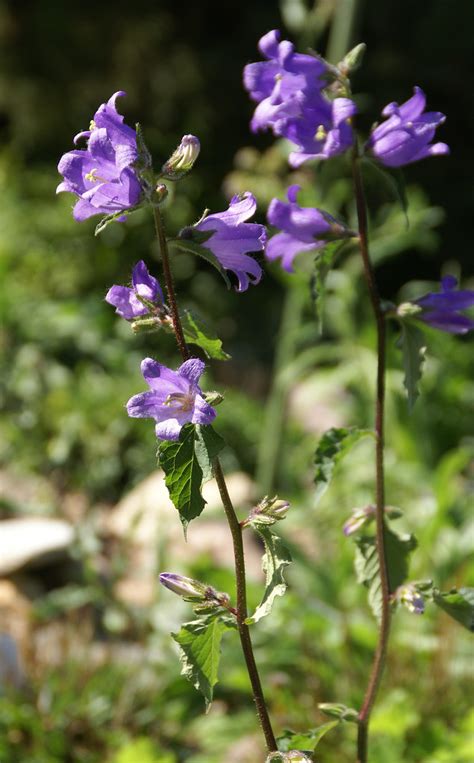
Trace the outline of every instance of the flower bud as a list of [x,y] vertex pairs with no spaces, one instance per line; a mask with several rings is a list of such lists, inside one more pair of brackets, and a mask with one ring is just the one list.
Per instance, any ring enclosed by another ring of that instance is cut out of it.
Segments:
[[194,599],[200,601],[205,601],[208,587],[198,581],[192,579],[175,573],[161,573],[159,576],[160,583],[173,592],[187,599]]
[[367,47],[365,43],[360,43],[347,53],[343,59],[338,65],[339,70],[346,76],[360,68]]
[[198,138],[192,135],[184,135],[179,145],[162,167],[161,174],[166,179],[174,181],[182,178],[191,170],[198,157],[200,150],[200,143]]
[[204,393],[204,397],[207,403],[213,407],[218,405],[223,402],[224,396],[220,392],[216,391],[209,391]]
[[289,502],[278,498],[278,495],[271,498],[265,496],[258,505],[253,508],[249,515],[242,523],[243,528],[249,524],[255,524],[270,525],[275,523],[275,521],[284,519],[290,506]]
[[349,536],[355,533],[363,527],[370,523],[374,517],[376,508],[374,505],[369,505],[365,507],[354,509],[353,513],[349,519],[344,523],[343,528],[344,535]]
[[396,313],[399,317],[403,318],[408,317],[412,317],[416,315],[421,312],[422,312],[422,308],[418,305],[411,302],[406,302],[401,304],[397,308]]
[[409,612],[416,614],[424,614],[425,606],[424,598],[414,584],[405,584],[397,589],[394,596],[395,600],[406,607]]

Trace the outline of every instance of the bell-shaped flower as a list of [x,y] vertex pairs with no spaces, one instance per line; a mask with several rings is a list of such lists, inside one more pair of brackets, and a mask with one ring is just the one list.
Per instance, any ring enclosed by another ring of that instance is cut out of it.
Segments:
[[153,418],[156,422],[155,430],[157,438],[165,440],[178,440],[181,429],[186,423],[209,425],[214,419],[217,413],[205,400],[198,383],[205,367],[202,360],[194,358],[185,361],[175,372],[150,358],[142,360],[141,371],[151,390],[133,396],[127,403],[128,416],[140,418]]
[[409,316],[435,328],[453,334],[464,334],[474,329],[474,320],[460,312],[474,306],[474,290],[457,290],[457,279],[450,274],[441,278],[441,290],[437,292],[431,292],[412,302],[404,303],[398,307],[397,312],[401,317]]
[[116,98],[126,94],[120,90],[112,96],[107,103],[100,106],[91,122],[89,130],[80,133],[74,138],[75,143],[82,139],[87,139],[87,149],[75,149],[63,155],[57,169],[65,178],[57,188],[57,193],[65,191],[73,193],[78,197],[73,213],[75,220],[82,221],[96,214],[115,214],[133,207],[139,203],[142,195],[142,189],[134,167],[138,156],[136,132],[123,122],[123,117],[116,110]]
[[350,98],[340,97],[330,100],[325,97],[317,98],[305,98],[300,115],[296,117],[288,119],[282,132],[286,138],[297,145],[298,150],[290,153],[289,158],[289,164],[296,169],[307,160],[327,159],[342,153],[351,147],[353,140],[353,134],[351,120],[357,111],[356,105]]
[[419,87],[415,87],[413,96],[400,106],[394,102],[387,105],[381,113],[388,119],[374,128],[366,145],[366,149],[381,163],[390,167],[399,167],[420,160],[429,156],[450,154],[448,145],[441,142],[432,144],[437,127],[445,121],[446,116],[439,112],[425,112],[426,100],[425,94]]
[[271,30],[259,40],[259,50],[266,61],[248,64],[244,69],[244,85],[251,97],[258,104],[251,122],[251,129],[255,132],[271,127],[276,135],[280,135],[285,122],[289,117],[298,115],[301,111],[300,98],[303,93],[312,94],[319,93],[325,83],[321,79],[327,68],[322,60],[313,55],[295,53],[293,44],[285,40],[280,42],[280,34],[278,30]]
[[331,240],[342,239],[356,235],[326,212],[316,208],[299,206],[296,201],[300,186],[293,185],[288,188],[287,193],[289,204],[274,198],[270,203],[267,215],[268,222],[282,231],[269,239],[265,252],[266,257],[271,261],[281,258],[282,267],[289,272],[293,272],[293,260],[299,252],[311,251],[322,247]]
[[266,227],[260,224],[245,222],[255,214],[257,206],[255,197],[251,193],[247,192],[231,199],[228,209],[222,212],[208,215],[191,229],[212,233],[202,246],[212,252],[223,268],[234,273],[238,280],[237,291],[241,292],[247,289],[250,282],[255,285],[260,281],[262,274],[262,269],[255,259],[247,255],[248,252],[258,252],[264,249],[266,241]]
[[149,315],[152,304],[158,307],[163,306],[164,300],[163,293],[157,279],[151,276],[143,260],[140,260],[134,267],[132,273],[132,288],[118,285],[112,286],[106,294],[105,300],[116,308],[116,313],[127,320],[132,320],[140,316]]

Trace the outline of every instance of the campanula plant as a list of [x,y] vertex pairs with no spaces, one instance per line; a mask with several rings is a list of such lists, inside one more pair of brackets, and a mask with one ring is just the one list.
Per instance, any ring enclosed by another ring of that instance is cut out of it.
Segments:
[[[65,153],[57,167],[64,178],[57,190],[72,192],[77,198],[73,213],[78,222],[102,214],[97,233],[141,206],[151,209],[163,268],[157,279],[143,260],[134,265],[129,284],[111,286],[105,298],[121,318],[131,322],[133,330],[173,331],[181,362],[176,371],[148,356],[140,366],[149,389],[136,394],[125,404],[128,416],[154,420],[159,460],[170,495],[184,528],[204,511],[203,482],[215,478],[232,541],[235,573],[235,592],[220,592],[210,584],[173,572],[161,572],[160,583],[192,605],[195,616],[173,636],[179,647],[184,672],[210,705],[216,682],[221,640],[227,631],[237,632],[269,761],[313,761],[319,740],[333,728],[356,724],[356,761],[368,762],[370,721],[386,663],[392,620],[399,606],[418,616],[432,602],[468,628],[473,624],[473,589],[462,588],[443,593],[431,582],[409,580],[409,559],[417,544],[413,534],[399,533],[392,525],[402,512],[386,502],[384,455],[385,427],[386,329],[388,318],[397,321],[409,404],[416,400],[424,350],[424,325],[457,335],[474,329],[468,312],[474,305],[474,291],[458,289],[454,276],[443,276],[440,289],[396,306],[381,299],[370,252],[368,217],[361,163],[368,158],[387,168],[399,168],[425,158],[449,154],[446,143],[432,143],[445,115],[425,111],[425,96],[420,88],[401,106],[391,102],[383,111],[384,121],[367,136],[358,136],[357,107],[351,89],[351,72],[360,61],[364,46],[357,46],[335,67],[313,52],[300,52],[275,29],[262,36],[258,47],[264,60],[245,65],[242,82],[256,106],[250,125],[252,131],[268,130],[289,142],[288,162],[291,169],[344,154],[352,180],[357,218],[357,230],[328,211],[298,204],[299,184],[289,185],[285,200],[273,198],[267,210],[268,229],[255,219],[258,204],[251,190],[232,197],[225,211],[208,212],[168,239],[164,223],[169,184],[180,181],[193,169],[201,148],[197,136],[185,135],[169,158],[159,157],[157,172],[140,129],[127,126],[115,106],[119,91],[98,109],[88,129],[75,137],[87,146]],[[354,542],[357,578],[369,591],[369,603],[378,622],[378,642],[367,673],[367,686],[352,687],[351,694],[360,698],[357,708],[346,707],[343,698],[318,697],[320,710],[333,720],[304,734],[277,733],[252,644],[251,631],[286,591],[285,571],[292,557],[278,533],[278,524],[287,516],[291,503],[278,496],[263,496],[245,517],[238,518],[219,459],[225,443],[220,434],[217,407],[224,399],[219,392],[205,390],[206,361],[227,359],[219,341],[178,304],[173,278],[171,253],[182,251],[201,257],[218,270],[229,288],[232,284],[240,294],[261,282],[265,259],[292,273],[297,255],[315,259],[320,282],[332,267],[337,248],[349,242],[359,250],[377,335],[377,369],[374,384],[374,426],[330,429],[322,436],[314,452],[316,499],[328,488],[336,462],[363,436],[374,442],[374,484],[372,501],[341,522],[342,533]],[[251,612],[248,607],[243,532],[256,532],[262,544],[265,581],[259,605]]]

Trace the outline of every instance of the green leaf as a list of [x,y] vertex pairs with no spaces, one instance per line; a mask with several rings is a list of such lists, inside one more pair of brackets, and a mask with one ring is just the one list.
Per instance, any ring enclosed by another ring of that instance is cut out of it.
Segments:
[[418,386],[422,373],[422,367],[425,359],[426,345],[424,334],[419,328],[409,321],[402,321],[401,326],[401,333],[397,345],[402,351],[403,365],[405,373],[404,383],[408,396],[408,403],[409,409],[411,412],[419,394]]
[[321,335],[323,327],[323,304],[325,293],[325,282],[334,260],[341,247],[341,241],[334,241],[325,246],[316,256],[315,261],[315,268],[312,281],[312,294],[313,304],[319,332]]
[[[226,272],[211,250],[188,238],[179,238],[175,239],[170,239],[168,243],[174,246],[183,252],[201,257],[216,268],[224,280],[228,289],[231,289],[231,284]],[[212,231],[207,232],[212,234]]]
[[226,443],[221,436],[209,425],[196,425],[195,432],[195,443],[194,447],[196,457],[203,474],[202,482],[207,482],[213,477],[212,466],[213,461],[224,447]]
[[309,731],[305,734],[295,733],[286,729],[284,735],[278,739],[278,745],[280,750],[284,752],[295,750],[302,750],[310,752],[314,751],[317,746],[324,735],[340,724],[340,720],[336,720],[327,722],[316,728]]
[[474,588],[468,587],[463,587],[458,590],[454,589],[446,593],[441,593],[434,590],[433,597],[434,603],[441,608],[444,612],[457,621],[471,632],[474,632]]
[[400,169],[392,168],[390,170],[383,168],[374,160],[364,157],[362,160],[362,166],[363,170],[369,170],[378,180],[382,181],[383,187],[388,190],[390,197],[394,200],[398,201],[405,217],[407,230],[409,228],[408,207],[408,201],[406,191],[406,186],[403,173]]
[[203,321],[190,311],[186,310],[183,317],[182,325],[185,341],[199,346],[205,353],[208,358],[220,360],[228,360],[231,356],[226,353],[222,348],[222,342],[215,333],[210,330]]
[[165,441],[160,444],[159,451],[159,462],[165,473],[165,483],[167,487],[172,501],[178,511],[185,532],[190,521],[200,515],[206,505],[201,493],[201,484],[212,476],[211,462],[224,445],[224,441],[208,426],[195,426],[188,424],[182,428],[178,442]]
[[213,696],[213,689],[218,679],[218,669],[220,658],[220,646],[223,633],[229,628],[225,621],[216,616],[209,615],[184,624],[178,634],[172,634],[173,639],[177,642],[180,648],[180,657],[182,664],[181,674],[185,676],[205,698],[207,711],[209,709]]
[[99,235],[109,224],[125,216],[127,216],[138,209],[139,209],[140,205],[137,205],[124,210],[123,211],[104,216],[96,226],[94,232],[95,236]]
[[359,714],[354,708],[349,708],[345,705],[341,703],[319,703],[318,708],[321,712],[330,717],[334,717],[344,721],[358,723],[359,719]]
[[265,552],[262,559],[262,567],[266,577],[266,585],[262,600],[251,617],[247,618],[246,623],[251,624],[258,622],[261,618],[269,614],[276,596],[283,596],[286,590],[286,584],[283,573],[285,569],[292,561],[291,554],[284,544],[281,539],[268,528],[260,526],[257,531],[263,540],[265,548]]
[[[368,588],[368,597],[371,608],[376,618],[380,618],[382,600],[378,558],[375,538],[371,537],[354,538],[357,548],[355,562],[355,568],[357,580]],[[385,549],[389,579],[390,591],[394,592],[406,579],[408,575],[410,553],[416,548],[417,542],[414,536],[410,534],[397,534],[385,525]]]
[[316,485],[315,496],[315,501],[318,502],[329,486],[335,467],[338,462],[352,446],[365,436],[374,436],[373,430],[354,428],[331,428],[322,436],[315,453],[315,460],[316,472],[314,481]]

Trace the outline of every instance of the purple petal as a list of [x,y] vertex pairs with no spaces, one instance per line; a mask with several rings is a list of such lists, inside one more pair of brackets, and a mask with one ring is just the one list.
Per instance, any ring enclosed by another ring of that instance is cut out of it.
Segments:
[[199,380],[205,368],[205,363],[201,360],[197,358],[191,358],[183,363],[177,370],[177,374],[187,380],[192,384],[198,386]]
[[116,307],[116,313],[125,319],[130,320],[134,318],[148,313],[147,309],[137,298],[132,289],[117,285],[115,285],[110,288],[105,297],[105,301]]
[[279,30],[272,30],[267,33],[260,39],[258,44],[258,48],[262,55],[268,59],[275,58],[278,56],[280,38],[280,34]]
[[437,329],[454,334],[464,334],[474,329],[474,320],[455,312],[438,310],[424,313],[417,317],[427,324]]
[[166,390],[166,395],[178,392],[187,392],[189,387],[184,378],[179,373],[172,370],[154,360],[148,357],[143,360],[141,364],[141,371],[145,380],[152,390]]
[[163,294],[158,282],[157,279],[151,276],[144,261],[140,260],[134,267],[132,273],[132,281],[133,287],[138,295],[150,301],[154,302],[158,301],[162,303],[164,302]]
[[215,409],[209,405],[201,395],[197,395],[195,399],[193,415],[192,416],[191,422],[195,424],[208,425],[215,419],[216,415]]
[[73,209],[73,216],[76,221],[80,222],[84,221],[92,216],[100,214],[108,214],[109,210],[105,207],[98,207],[94,206],[86,199],[79,199],[75,205]]
[[295,256],[302,252],[314,250],[324,245],[324,242],[320,242],[314,241],[310,243],[305,243],[291,235],[283,232],[275,235],[268,241],[265,252],[265,256],[272,261],[281,258],[281,266],[288,272],[293,272],[293,263]]
[[183,425],[176,419],[170,418],[166,420],[157,423],[155,427],[155,432],[158,439],[175,441],[179,440],[180,431]]
[[143,392],[135,395],[129,399],[126,406],[129,417],[144,418],[152,418],[160,420],[166,416],[170,416],[170,409],[164,405],[167,396],[154,390]]

